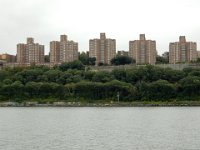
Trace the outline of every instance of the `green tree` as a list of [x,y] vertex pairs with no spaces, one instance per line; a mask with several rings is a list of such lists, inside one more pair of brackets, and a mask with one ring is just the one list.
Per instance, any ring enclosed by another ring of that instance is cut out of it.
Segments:
[[24,84],[25,84],[30,81],[38,81],[38,77],[42,75],[43,75],[44,71],[43,73],[43,70],[39,69],[31,69],[27,70],[23,70],[22,72],[18,72],[15,76],[15,80],[22,82]]
[[162,71],[160,79],[166,80],[170,82],[171,83],[173,83],[180,82],[178,81],[185,77],[185,73],[182,71],[178,70],[174,70],[170,68],[165,68],[167,69],[163,69],[163,71]]
[[3,80],[3,84],[5,85],[9,85],[12,84],[12,80],[8,79],[4,79],[6,80]]
[[44,73],[44,74],[47,78],[48,82],[58,82],[60,78],[63,74],[63,72],[59,70],[50,70]]
[[15,99],[23,99],[24,97],[24,85],[19,81],[15,81],[15,82],[11,84],[10,88],[13,90],[11,90],[12,92],[12,98]]
[[1,88],[1,94],[0,95],[4,96],[7,100],[11,100],[11,99],[13,96],[13,89],[11,85],[12,84],[3,84],[3,86]]
[[114,78],[110,73],[105,71],[100,71],[102,72],[98,72],[93,76],[92,81],[97,82],[104,82],[102,83],[108,82],[114,79]]
[[125,81],[128,83],[130,83],[134,85],[135,84],[138,82],[141,82],[143,77],[143,75],[141,75],[141,73],[137,70],[139,69],[128,69],[130,70],[126,70]]
[[135,63],[135,59],[134,61],[131,57],[126,56],[122,56],[118,55],[117,56],[111,59],[111,64],[116,65],[123,65],[128,64]]
[[180,95],[186,98],[190,98],[189,99],[193,97],[199,96],[200,94],[200,77],[194,76],[188,76],[180,80]]
[[62,63],[59,67],[60,70],[63,71],[67,71],[69,69],[73,69],[84,70],[85,67],[84,66],[82,62],[78,60],[74,60],[76,61],[66,63]]
[[105,83],[95,82],[80,82],[74,85],[74,92],[77,98],[82,98],[94,100],[109,99],[117,100],[117,93],[121,94],[120,95],[120,99],[123,100],[129,100],[133,99],[133,96],[135,92],[135,88],[130,84],[128,83],[122,82],[115,80]]
[[125,82],[127,78],[127,71],[128,73],[127,69],[126,71],[123,69],[114,69],[111,73],[114,77],[116,79],[120,81],[124,81]]
[[166,58],[158,55],[156,57],[156,64],[168,64],[169,62],[170,61]]
[[9,72],[4,70],[0,70],[0,82],[9,77]]
[[194,70],[190,72],[189,75],[190,76],[195,76],[200,77],[200,70]]
[[196,62],[199,63],[200,63],[200,58],[197,58]]
[[67,98],[74,98],[75,96],[75,84],[73,83],[69,83],[71,84],[66,84],[64,87],[64,97]]
[[45,55],[44,58],[45,63],[49,63],[50,61],[50,56],[49,55]]
[[79,61],[81,61],[84,65],[88,65],[88,60],[89,56],[84,52],[82,52],[79,56]]
[[132,85],[129,83],[122,82],[117,80],[113,80],[104,84],[105,89],[105,93],[103,94],[107,97],[105,98],[111,98],[115,100],[117,100],[117,94],[119,94],[120,101],[121,100],[125,101],[130,100],[134,100],[136,92],[136,88]]
[[86,71],[86,73],[85,71],[83,75],[85,80],[92,81],[93,77],[95,76],[96,72],[92,71]]
[[147,89],[145,89],[145,94],[147,99],[150,100],[167,100],[175,97],[176,91],[176,87],[172,84],[165,80],[159,80],[148,84]]
[[96,58],[94,57],[89,57],[89,55],[84,52],[82,52],[79,56],[79,61],[80,61],[85,65],[95,65]]
[[41,82],[37,83],[31,82],[27,84],[26,85],[26,90],[31,97],[48,98],[59,98],[63,97],[64,93],[64,88],[63,86],[56,83],[48,83],[44,82],[44,83]]
[[158,80],[161,78],[162,70],[161,68],[150,65],[146,65],[148,66],[138,68],[136,73],[137,75],[140,79],[141,80],[148,82],[150,82]]
[[89,57],[88,60],[88,65],[90,65],[94,66],[96,61],[96,58],[94,57]]
[[27,82],[25,86],[25,92],[26,92],[28,97],[31,98],[39,98],[41,95],[40,91],[42,83],[40,82]]

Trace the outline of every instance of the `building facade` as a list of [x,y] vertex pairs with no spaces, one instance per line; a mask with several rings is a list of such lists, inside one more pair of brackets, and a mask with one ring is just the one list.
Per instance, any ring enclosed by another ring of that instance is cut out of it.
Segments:
[[133,58],[134,60],[135,58],[136,64],[150,64],[154,65],[156,61],[156,41],[148,40],[146,40],[145,35],[146,34],[140,34],[140,38],[139,40],[129,41],[129,56]]
[[17,44],[17,62],[20,63],[44,63],[44,45],[41,45],[37,43],[34,43],[34,39],[32,38],[27,38],[27,43],[25,44],[21,43]]
[[122,51],[118,51],[117,54],[117,55],[122,56],[129,56],[129,52],[128,51],[120,50]]
[[197,51],[197,57],[200,58],[200,51]]
[[16,61],[16,56],[15,55],[5,54],[0,54],[0,60],[7,63],[15,63]]
[[53,63],[72,62],[70,61],[78,60],[78,43],[73,41],[68,41],[67,35],[61,35],[60,37],[60,41],[54,41],[50,42],[50,62]]
[[116,53],[116,40],[114,39],[110,39],[106,38],[106,34],[104,33],[100,33],[100,39],[90,39],[89,42],[89,57],[95,57],[96,59],[96,65],[98,65],[100,63],[106,64],[110,64],[111,59],[115,57]]
[[51,41],[50,44],[50,62],[55,63],[59,63],[61,59],[60,58],[60,42],[56,41]]
[[197,46],[196,42],[187,42],[185,36],[180,36],[178,42],[170,43],[169,46],[169,63],[173,64],[178,63],[183,63],[192,61],[196,61],[197,59]]

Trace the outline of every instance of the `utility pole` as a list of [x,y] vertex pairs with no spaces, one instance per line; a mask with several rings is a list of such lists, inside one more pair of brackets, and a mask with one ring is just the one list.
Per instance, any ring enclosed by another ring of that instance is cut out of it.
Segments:
[[119,104],[119,100],[120,96],[119,92],[117,92],[117,96],[118,102]]

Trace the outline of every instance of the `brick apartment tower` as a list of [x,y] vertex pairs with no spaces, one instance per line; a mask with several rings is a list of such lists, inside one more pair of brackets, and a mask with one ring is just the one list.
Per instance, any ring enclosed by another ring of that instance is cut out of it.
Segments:
[[145,35],[146,34],[140,34],[140,38],[139,40],[129,41],[129,56],[133,58],[134,60],[135,58],[136,64],[150,64],[154,65],[156,61],[156,41],[148,40],[146,40]]
[[106,34],[104,33],[100,33],[100,39],[90,39],[89,42],[89,57],[95,57],[96,59],[96,65],[98,65],[100,63],[106,64],[110,64],[111,59],[114,57],[115,57],[116,53],[116,40],[114,39],[108,39],[106,38]]
[[185,36],[180,36],[178,42],[170,43],[169,46],[169,63],[173,64],[178,63],[188,62],[197,60],[197,46],[196,42],[187,42]]
[[73,41],[68,41],[67,35],[61,35],[60,37],[60,41],[54,41],[50,42],[50,61],[51,63],[55,63],[56,65],[56,63],[69,62],[76,60],[78,60],[78,43]]
[[39,45],[38,43],[34,43],[34,39],[32,38],[27,38],[27,43],[25,44],[21,43],[17,44],[17,62],[20,63],[44,63],[44,45]]

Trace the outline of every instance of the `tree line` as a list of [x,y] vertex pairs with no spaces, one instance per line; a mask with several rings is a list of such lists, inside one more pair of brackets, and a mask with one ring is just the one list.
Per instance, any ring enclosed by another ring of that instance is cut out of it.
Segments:
[[6,68],[0,71],[0,101],[5,101],[9,100],[14,101],[24,101],[32,99],[44,99],[69,100],[88,100],[92,101],[101,100],[117,100],[117,96],[118,92],[121,101],[152,101],[186,100],[198,100],[200,93],[200,69],[186,68],[182,70],[173,70],[169,68],[161,68],[149,65],[144,66],[131,69],[116,69],[111,72],[86,70],[84,65],[79,61],[76,61],[68,63],[64,63],[59,66],[55,66],[54,68],[49,68],[45,66],[32,66],[25,68],[16,67],[14,68]]

